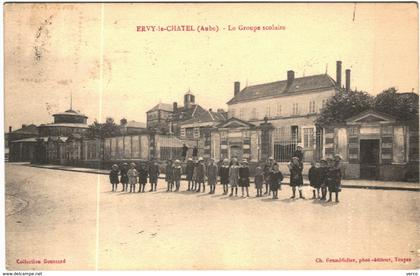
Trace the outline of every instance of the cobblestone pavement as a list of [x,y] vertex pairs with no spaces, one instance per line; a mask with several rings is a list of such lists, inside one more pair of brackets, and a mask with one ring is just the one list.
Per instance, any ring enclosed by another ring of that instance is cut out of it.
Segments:
[[[340,196],[340,203],[327,203],[309,199],[290,200],[290,188],[285,186],[279,194],[279,200],[274,201],[268,197],[254,198],[255,190],[251,184],[249,198],[221,196],[221,187],[217,186],[216,195],[186,192],[186,182],[181,182],[181,192],[166,193],[163,180],[159,181],[157,192],[141,194],[137,193],[111,192],[106,175],[45,169],[6,164],[6,246],[7,268],[16,270],[33,269],[39,270],[94,269],[267,269],[365,269],[370,268],[399,269],[411,269],[417,267],[417,251],[419,247],[418,221],[419,193],[407,191],[344,189]],[[45,259],[67,260],[64,264],[17,264],[17,259]],[[304,187],[304,195],[310,196],[309,187]]]

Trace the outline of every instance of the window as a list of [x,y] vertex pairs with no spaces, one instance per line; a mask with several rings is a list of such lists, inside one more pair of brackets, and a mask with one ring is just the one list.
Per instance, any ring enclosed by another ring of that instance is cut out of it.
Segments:
[[187,128],[186,130],[186,134],[187,138],[193,138],[193,134],[194,136],[193,131],[195,129],[191,128]]
[[251,119],[257,119],[258,118],[257,113],[257,112],[256,108],[253,108],[252,110]]
[[303,142],[304,148],[312,148],[314,144],[314,129],[312,128],[304,128],[303,131],[304,136],[303,138]]
[[321,109],[325,108],[327,101],[327,99],[323,99],[322,102]]
[[281,104],[277,104],[277,116],[280,116],[282,111],[282,107]]
[[180,133],[181,137],[185,137],[186,135],[186,129],[185,128],[181,128],[181,129]]
[[310,101],[309,104],[309,114],[311,114],[315,113],[315,101]]
[[298,103],[293,103],[292,112],[293,115],[297,115],[299,114],[299,110]]
[[241,108],[240,111],[239,118],[243,120],[244,118],[245,113],[245,109],[243,108]]
[[348,128],[349,136],[357,136],[359,134],[359,130],[358,127],[350,127]]
[[270,117],[271,116],[271,112],[270,105],[266,106],[266,109],[265,116]]
[[199,138],[200,136],[200,128],[198,127],[194,127],[194,138]]

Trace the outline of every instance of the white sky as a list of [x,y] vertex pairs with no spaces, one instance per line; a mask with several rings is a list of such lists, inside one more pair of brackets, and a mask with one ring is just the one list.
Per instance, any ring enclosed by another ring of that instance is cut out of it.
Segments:
[[[239,80],[243,86],[285,79],[287,70],[295,70],[297,76],[325,73],[328,63],[328,73],[335,79],[335,60],[343,60],[343,84],[345,68],[352,69],[351,87],[377,94],[388,87],[395,86],[401,91],[418,91],[418,12],[416,4],[357,4],[353,22],[354,4],[334,3],[314,4],[105,4],[102,14],[101,4],[6,4],[5,12],[5,127],[12,126],[15,130],[23,123],[51,123],[51,114],[69,109],[69,92],[73,92],[73,107],[88,115],[90,123],[96,118],[103,122],[108,115],[118,121],[123,117],[131,120],[146,121],[145,112],[160,101],[168,103],[175,101],[182,105],[183,94],[190,88],[196,96],[196,102],[207,108],[227,108],[226,103],[233,94],[233,82]],[[230,32],[222,29],[219,33],[175,32],[136,33],[136,25],[170,25],[174,24],[217,25],[221,28],[231,25],[286,25],[285,31],[247,32]]]

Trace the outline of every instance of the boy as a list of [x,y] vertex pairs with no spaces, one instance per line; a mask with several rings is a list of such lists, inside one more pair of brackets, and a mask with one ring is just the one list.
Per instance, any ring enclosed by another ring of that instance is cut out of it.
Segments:
[[119,177],[119,169],[117,164],[113,164],[112,167],[112,168],[109,174],[110,183],[112,184],[112,192],[117,191],[117,187],[119,182],[118,175]]
[[335,202],[339,203],[338,196],[338,195],[341,190],[341,167],[340,162],[342,158],[338,154],[334,156],[334,160],[330,163],[332,163],[328,170],[327,175],[327,182],[329,194],[329,197],[328,202],[332,202],[332,193],[335,193]]
[[249,185],[250,185],[249,181],[250,171],[248,165],[248,163],[246,159],[243,159],[241,166],[239,168],[239,185],[241,188],[242,197],[244,197],[244,188],[246,191],[247,197],[249,197]]
[[255,174],[254,181],[257,192],[256,198],[257,197],[262,197],[263,178],[263,172],[261,167],[259,165],[256,169]]
[[173,178],[175,185],[175,192],[179,191],[180,185],[181,175],[182,173],[182,169],[181,165],[180,160],[175,160],[175,163],[173,167]]
[[149,181],[151,185],[151,188],[149,192],[156,191],[157,187],[157,183],[160,172],[159,164],[155,161],[151,161],[149,165],[148,174],[149,172]]
[[214,163],[214,159],[212,157],[209,162],[210,162],[207,169],[207,177],[210,190],[209,194],[214,194],[215,192],[215,186],[217,182],[218,170],[218,166]]
[[279,169],[278,165],[276,162],[273,166],[273,169],[270,174],[269,179],[270,185],[270,189],[273,193],[273,199],[278,199],[278,190],[281,189],[281,181],[283,180],[283,176]]
[[165,168],[165,180],[167,183],[167,192],[172,191],[173,185],[173,167],[172,162],[171,160],[167,160],[167,164]]
[[188,160],[186,166],[186,179],[188,183],[188,187],[187,191],[191,191],[193,188],[193,182],[194,164],[192,158],[188,158]]
[[144,193],[145,186],[147,182],[148,172],[146,167],[144,163],[140,164],[139,173],[139,188],[138,192],[140,192]]
[[127,163],[123,163],[121,166],[120,175],[120,182],[122,183],[122,187],[123,187],[122,191],[128,191],[128,174],[127,176],[128,169],[128,165]]
[[231,192],[229,196],[230,197],[234,196],[233,195],[234,189],[235,191],[235,196],[237,196],[237,192],[238,188],[237,189],[239,178],[239,166],[238,162],[236,158],[232,158],[231,163],[231,165],[229,171],[229,181],[231,188]]
[[196,169],[196,184],[198,184],[198,187],[196,192],[200,192],[201,190],[201,183],[203,186],[203,192],[205,192],[205,179],[206,171],[205,166],[203,162],[203,158],[201,157],[199,157],[198,162]]
[[321,185],[320,178],[320,168],[317,166],[315,161],[312,161],[311,163],[311,167],[308,172],[308,176],[310,184],[313,190],[313,195],[312,199],[320,198],[320,189]]
[[320,162],[319,175],[320,179],[321,191],[321,200],[326,200],[327,190],[326,180],[326,176],[328,169],[328,165],[326,160],[322,159]]
[[219,171],[220,177],[220,181],[223,186],[223,193],[225,196],[228,192],[229,176],[229,161],[228,159],[224,159],[223,162],[222,166],[221,166]]
[[130,166],[130,168],[127,173],[129,179],[130,189],[130,193],[135,192],[135,186],[137,182],[138,172],[135,167],[137,166],[133,163],[131,163]]
[[290,186],[292,187],[293,195],[289,198],[295,198],[296,192],[296,188],[298,188],[299,194],[299,198],[305,199],[302,193],[303,179],[302,173],[303,167],[303,163],[300,162],[299,158],[295,156],[296,157],[292,157],[292,161],[289,163],[290,177]]

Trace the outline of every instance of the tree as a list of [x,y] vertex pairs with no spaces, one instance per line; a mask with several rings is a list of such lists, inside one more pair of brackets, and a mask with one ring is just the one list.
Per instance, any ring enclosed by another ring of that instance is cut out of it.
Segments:
[[373,97],[367,93],[362,91],[341,91],[328,100],[325,106],[321,111],[320,116],[316,119],[315,123],[320,126],[327,126],[335,124],[344,123],[346,119],[367,110],[372,108],[373,104]]
[[406,121],[416,119],[418,119],[419,115],[418,110],[419,102],[419,98],[417,94],[411,93],[398,93],[394,86],[383,91],[375,97],[373,104],[373,108],[377,111],[385,113],[395,117],[399,120]]
[[117,124],[116,125],[113,119],[113,118],[108,117],[107,119],[106,117],[106,122],[102,124],[97,122],[97,120],[94,121],[92,125],[89,126],[89,128],[87,136],[90,138],[104,138],[109,137],[116,136],[120,135],[120,130]]

